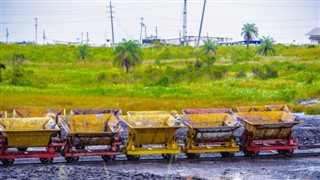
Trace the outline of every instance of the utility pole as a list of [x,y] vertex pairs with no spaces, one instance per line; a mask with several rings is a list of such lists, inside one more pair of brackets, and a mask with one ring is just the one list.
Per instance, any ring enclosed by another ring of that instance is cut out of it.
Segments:
[[112,10],[113,6],[112,5],[110,0],[109,4],[110,3],[109,7],[110,9],[109,13],[110,12],[111,25],[112,31],[112,44],[114,51],[115,49],[114,34],[113,19],[114,18],[113,15],[114,12]]
[[203,8],[201,21],[200,26],[198,37],[198,39],[196,47],[199,47],[199,43],[200,41],[202,28],[204,16],[205,8],[206,4],[206,0],[204,0],[204,3]]
[[45,45],[46,35],[45,34],[45,30],[43,30],[43,45]]
[[38,22],[38,18],[35,18],[35,44],[37,44],[37,32]]
[[158,38],[158,30],[157,25],[155,29],[156,33],[156,38]]
[[145,38],[147,38],[147,27],[148,26],[144,25],[145,29]]
[[105,46],[107,46],[107,33],[105,31],[105,40],[104,38],[105,42]]
[[81,32],[81,46],[83,43],[83,32]]
[[142,31],[144,24],[143,22],[144,18],[142,17],[140,18],[141,20],[140,26],[141,24],[140,31],[140,42],[142,45]]
[[89,32],[87,32],[87,35],[86,44],[89,44]]
[[8,28],[6,28],[6,44],[8,44],[8,40],[9,36]]
[[182,31],[183,35],[183,43],[181,44],[185,45],[187,33],[187,0],[184,0],[184,4],[183,19],[183,33]]

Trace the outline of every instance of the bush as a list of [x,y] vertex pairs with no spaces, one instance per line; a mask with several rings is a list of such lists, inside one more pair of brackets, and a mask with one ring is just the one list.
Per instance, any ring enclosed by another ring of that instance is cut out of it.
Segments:
[[217,66],[213,67],[210,71],[210,78],[213,80],[221,79],[223,78],[227,71],[223,68]]
[[256,57],[254,52],[252,51],[247,50],[242,48],[238,48],[240,49],[237,49],[232,53],[231,58],[232,63],[237,64],[235,63],[243,62],[247,61],[258,60],[258,57]]
[[246,77],[246,74],[244,70],[241,70],[240,72],[236,74],[236,78],[242,78]]
[[164,87],[169,87],[170,82],[170,78],[167,76],[162,76],[158,81],[156,84]]
[[106,79],[106,75],[103,71],[101,74],[100,72],[97,76],[98,83],[99,82],[107,80]]
[[17,68],[12,71],[12,76],[11,83],[12,85],[21,86],[31,86],[32,84],[30,80],[29,81],[29,77],[33,74],[33,71],[27,71],[21,68]]
[[277,70],[273,69],[270,67],[266,65],[262,66],[264,67],[258,68],[254,67],[252,70],[252,71],[256,76],[257,77],[261,79],[265,79],[274,78],[278,77],[278,73]]

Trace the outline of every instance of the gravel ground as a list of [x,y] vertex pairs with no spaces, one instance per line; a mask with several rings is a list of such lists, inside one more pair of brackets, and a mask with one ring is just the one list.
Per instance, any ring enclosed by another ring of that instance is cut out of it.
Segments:
[[97,157],[91,157],[81,158],[79,163],[71,164],[65,163],[62,157],[57,158],[53,164],[49,165],[43,165],[38,163],[39,161],[35,159],[29,160],[25,159],[17,161],[17,164],[5,167],[0,165],[0,179],[91,179],[320,179],[320,153],[317,155],[296,155],[292,157],[279,156],[275,154],[265,153],[258,157],[254,158],[243,157],[242,153],[238,153],[236,157],[232,158],[221,158],[213,155],[202,157],[198,160],[190,160],[182,158],[177,159],[174,163],[162,160],[160,156],[146,157],[136,162],[130,161],[126,161],[124,156],[118,157],[116,161],[106,163]]
[[[180,154],[175,162],[170,162],[163,160],[161,156],[142,156],[139,161],[127,161],[124,155],[120,155],[114,162],[103,162],[100,157],[81,157],[79,162],[74,164],[66,163],[63,157],[57,157],[52,165],[44,165],[40,163],[38,159],[17,159],[14,165],[10,166],[4,166],[0,163],[0,179],[320,179],[320,149],[304,149],[295,151],[295,154],[291,157],[281,156],[274,152],[269,151],[261,153],[259,157],[249,158],[243,156],[242,152],[236,153],[236,157],[230,158],[221,158],[219,154],[207,154],[201,155],[201,158],[197,160],[187,160],[184,154]],[[320,116],[297,116],[305,122],[296,126],[293,130],[293,137],[299,141],[300,145],[309,145],[315,143],[320,143]],[[177,134],[182,137],[185,130],[181,130]],[[242,134],[240,128],[237,133]],[[310,153],[308,154],[298,154],[300,153]]]

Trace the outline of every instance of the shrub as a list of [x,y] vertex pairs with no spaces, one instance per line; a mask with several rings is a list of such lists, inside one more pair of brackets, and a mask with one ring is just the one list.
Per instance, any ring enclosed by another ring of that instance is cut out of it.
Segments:
[[107,80],[106,79],[106,75],[103,71],[101,74],[100,72],[97,76],[98,83],[99,82]]
[[241,70],[240,72],[236,74],[236,78],[242,78],[246,77],[246,74],[244,70]]
[[160,78],[157,83],[157,85],[159,85],[165,87],[169,87],[170,82],[170,78],[167,76],[164,76],[160,77]]
[[270,67],[266,65],[262,66],[264,67],[258,68],[254,67],[252,70],[252,71],[256,76],[257,77],[261,79],[265,79],[274,78],[278,77],[278,73],[277,70],[273,69]]
[[247,50],[240,48],[238,49],[237,49],[232,53],[231,57],[231,61],[235,64],[240,62],[251,61],[249,60],[254,60],[258,59],[256,58],[254,53],[248,50]]

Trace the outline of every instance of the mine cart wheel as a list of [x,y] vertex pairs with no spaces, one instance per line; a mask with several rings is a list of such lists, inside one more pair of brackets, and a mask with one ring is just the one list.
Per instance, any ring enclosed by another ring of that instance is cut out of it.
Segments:
[[44,164],[51,164],[53,162],[53,158],[40,158],[40,161]]
[[126,156],[129,161],[133,161],[138,160],[140,159],[140,155],[126,155]]
[[249,151],[243,150],[243,154],[244,152],[245,156],[250,157],[258,156],[259,155],[259,151]]
[[162,154],[162,157],[167,160],[175,160],[176,159],[176,155],[172,154]]
[[116,156],[114,155],[110,156],[106,155],[102,155],[104,156],[101,156],[103,160],[107,162],[107,161],[111,161],[115,160]]
[[65,157],[65,160],[69,163],[71,163],[78,162],[79,158],[78,156],[73,156],[75,157]]
[[225,158],[229,158],[234,157],[234,153],[226,152],[220,152],[221,156]]
[[85,149],[85,146],[80,145],[76,145],[75,147],[77,150],[81,150]]
[[291,156],[293,154],[294,150],[278,150],[278,153],[285,156]]
[[55,152],[61,152],[62,148],[62,146],[55,146],[54,148]]
[[18,151],[23,152],[27,151],[28,147],[21,147],[17,148]]
[[186,153],[187,158],[190,159],[199,159],[200,158],[200,154],[188,153]]
[[1,161],[3,164],[4,165],[10,165],[14,164],[14,159],[1,159]]

